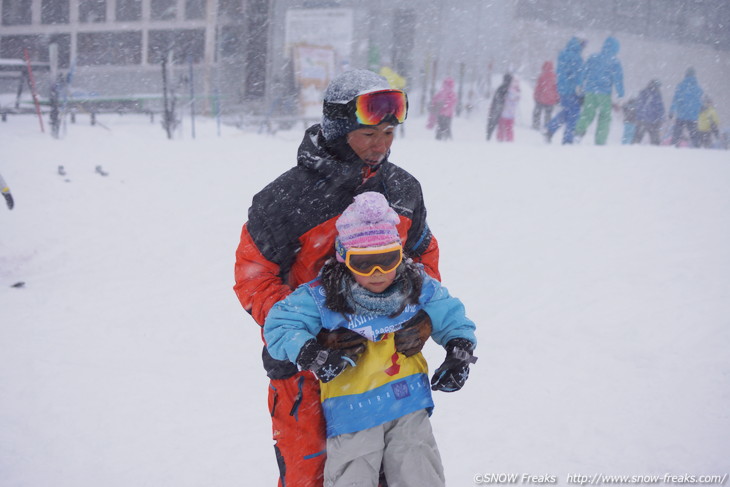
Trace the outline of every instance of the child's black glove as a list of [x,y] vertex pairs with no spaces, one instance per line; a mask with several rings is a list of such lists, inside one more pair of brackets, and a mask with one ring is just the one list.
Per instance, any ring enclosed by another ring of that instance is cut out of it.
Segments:
[[435,372],[431,380],[431,389],[435,391],[452,392],[460,390],[466,381],[469,375],[469,365],[477,362],[477,357],[473,357],[473,352],[474,344],[469,340],[462,338],[454,338],[448,342],[445,346],[447,353],[445,360],[442,364]]
[[401,329],[395,332],[394,336],[396,351],[401,353],[407,357],[411,357],[421,351],[424,345],[430,336],[432,331],[432,324],[429,315],[423,310],[418,310],[420,311],[404,324]]
[[325,383],[332,380],[345,370],[349,365],[354,366],[356,365],[355,361],[342,352],[326,348],[317,343],[316,339],[311,339],[303,345],[297,358],[296,363],[303,369],[309,370],[315,373],[321,382]]

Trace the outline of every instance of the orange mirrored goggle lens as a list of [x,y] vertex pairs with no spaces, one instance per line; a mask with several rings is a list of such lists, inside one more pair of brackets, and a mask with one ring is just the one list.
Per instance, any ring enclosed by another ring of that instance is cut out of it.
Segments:
[[374,251],[370,250],[351,250],[347,252],[345,263],[348,268],[354,273],[366,277],[370,276],[377,270],[385,274],[393,271],[399,266],[402,261],[403,256],[401,247],[393,249],[386,249]]
[[397,90],[383,90],[358,96],[355,100],[355,113],[358,123],[362,125],[377,125],[383,121],[388,115],[392,115],[396,119],[398,123],[402,123],[407,117],[408,103],[407,96],[403,91]]

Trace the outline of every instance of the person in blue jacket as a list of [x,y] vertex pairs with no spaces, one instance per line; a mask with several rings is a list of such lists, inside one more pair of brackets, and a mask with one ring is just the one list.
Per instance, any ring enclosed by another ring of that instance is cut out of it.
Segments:
[[573,36],[568,42],[566,46],[558,55],[557,68],[557,88],[560,99],[561,110],[556,116],[552,118],[547,126],[545,134],[546,139],[549,143],[556,131],[565,123],[565,128],[562,140],[562,144],[572,144],[574,139],[574,132],[581,108],[581,95],[578,91],[582,84],[584,62],[582,56],[582,52],[585,46],[585,41]]
[[649,133],[650,143],[653,145],[659,145],[661,128],[665,115],[665,109],[660,90],[661,84],[659,80],[654,79],[640,92],[637,98],[636,117],[637,128],[633,143],[641,143],[645,133]]
[[623,98],[624,93],[622,65],[616,57],[620,48],[619,41],[613,37],[607,37],[600,52],[589,57],[585,65],[585,72],[583,84],[585,96],[581,114],[576,127],[576,136],[582,138],[597,115],[598,119],[595,136],[595,145],[605,145],[607,140],[610,128],[612,104],[611,98],[614,87],[619,98]]
[[[297,288],[294,292],[271,308],[264,325],[264,337],[272,358],[294,362],[300,369],[313,371],[320,380],[322,407],[326,422],[327,439],[324,486],[377,485],[381,465],[390,485],[445,486],[443,467],[428,417],[434,406],[430,390],[452,392],[461,389],[468,377],[476,341],[474,323],[466,317],[463,305],[436,280],[428,276],[420,265],[405,257],[397,227],[400,218],[381,193],[366,192],[357,196],[336,222],[335,257],[325,264],[318,278]],[[396,351],[393,334],[422,311],[428,313],[432,324],[431,337],[447,351],[446,359],[429,382],[427,362],[419,351],[407,356]],[[350,348],[332,348],[318,336],[323,330],[356,332],[368,340]]]
[[694,68],[689,67],[686,71],[684,79],[680,82],[675,91],[671,106],[669,112],[670,119],[676,116],[672,137],[672,145],[679,145],[683,130],[687,129],[693,147],[699,147],[699,137],[697,129],[697,120],[702,107],[702,100],[703,92],[697,80]]

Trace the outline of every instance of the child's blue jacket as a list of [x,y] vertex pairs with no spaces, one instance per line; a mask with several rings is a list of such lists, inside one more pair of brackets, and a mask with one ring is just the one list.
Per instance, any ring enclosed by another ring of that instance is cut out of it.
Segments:
[[321,384],[323,409],[327,423],[327,437],[364,430],[398,418],[417,410],[433,408],[426,361],[420,353],[410,357],[396,353],[393,334],[421,308],[428,313],[432,323],[432,339],[442,346],[453,338],[465,338],[476,345],[475,324],[466,317],[462,301],[449,295],[448,290],[439,282],[423,273],[424,281],[418,306],[409,306],[397,317],[378,315],[347,315],[333,312],[324,306],[324,291],[318,279],[302,285],[286,298],[273,306],[267,317],[264,328],[264,337],[271,356],[276,359],[295,362],[304,343],[314,338],[323,329],[348,328],[368,338],[366,350],[361,356],[355,367],[349,367],[331,382]]

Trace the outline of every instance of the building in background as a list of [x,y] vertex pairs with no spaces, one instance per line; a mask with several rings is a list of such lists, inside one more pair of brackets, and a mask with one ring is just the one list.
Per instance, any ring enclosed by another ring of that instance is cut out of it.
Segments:
[[[33,61],[49,61],[49,45],[58,45],[58,68],[63,72],[72,71],[74,89],[104,95],[152,94],[162,92],[161,62],[168,55],[175,67],[178,81],[188,75],[190,64],[194,69],[197,92],[209,99],[216,92],[224,93],[230,104],[242,105],[246,101],[259,101],[265,96],[267,51],[270,27],[270,0],[0,0],[0,58],[21,59],[26,49]],[[1,91],[13,91],[15,86],[0,85]],[[46,80],[46,88],[50,88],[50,80]]]
[[[688,66],[695,66],[701,83],[716,101],[720,113],[730,113],[730,96],[725,93],[730,71],[730,2],[719,0],[609,0],[595,3],[582,0],[505,0],[500,2],[423,0],[206,0],[0,0],[0,58],[21,58],[26,48],[34,61],[49,61],[49,44],[58,45],[58,67],[62,72],[74,70],[73,88],[106,95],[161,93],[161,59],[169,55],[175,64],[173,82],[185,84],[192,64],[196,94],[206,101],[220,93],[225,112],[298,115],[311,106],[329,77],[343,69],[390,67],[407,79],[413,109],[422,110],[430,95],[446,75],[456,79],[461,102],[470,91],[483,99],[490,95],[492,77],[499,78],[508,70],[529,81],[536,79],[544,61],[554,59],[570,37],[578,33],[588,40],[586,55],[596,52],[607,35],[616,35],[620,41],[628,96],[647,84],[650,79],[661,79],[666,100]],[[16,86],[0,85],[0,92],[13,92]]]

